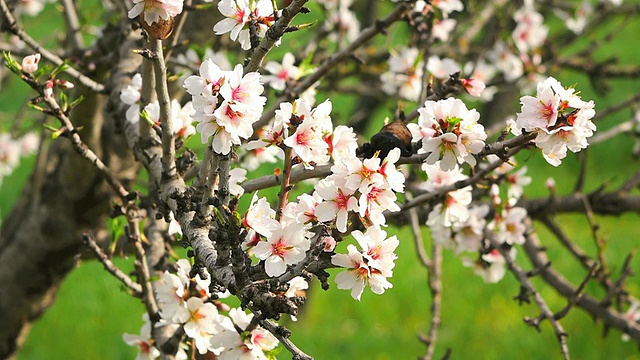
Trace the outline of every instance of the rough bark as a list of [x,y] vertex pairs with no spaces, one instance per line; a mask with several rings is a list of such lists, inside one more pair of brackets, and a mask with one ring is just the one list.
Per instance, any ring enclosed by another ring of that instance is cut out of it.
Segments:
[[[89,162],[75,153],[66,139],[61,137],[53,141],[44,162],[36,166],[20,200],[4,223],[0,233],[0,325],[0,358],[13,358],[22,344],[31,325],[53,302],[62,280],[75,266],[75,260],[82,248],[82,233],[98,228],[110,211],[112,193]],[[107,98],[80,88],[77,93],[85,95],[85,100],[73,111],[72,118],[84,142],[102,158],[124,183],[135,178],[136,167],[122,135],[114,119],[103,115]],[[122,80],[113,69],[121,71],[134,71],[138,64],[111,67],[120,56],[111,54],[109,67],[104,69],[103,78]],[[109,41],[122,40],[122,32],[115,31]],[[118,91],[125,83],[118,84],[111,80],[111,90]]]

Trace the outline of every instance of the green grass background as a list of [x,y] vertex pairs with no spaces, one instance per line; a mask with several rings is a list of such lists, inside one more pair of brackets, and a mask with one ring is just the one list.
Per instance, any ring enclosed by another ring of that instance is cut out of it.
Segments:
[[[293,332],[293,340],[301,349],[319,359],[413,359],[424,353],[425,347],[418,342],[417,334],[428,331],[431,300],[427,285],[427,273],[418,263],[410,231],[406,228],[388,228],[389,233],[397,235],[401,241],[392,283],[394,287],[379,297],[366,289],[361,302],[354,301],[347,292],[332,288],[326,293],[314,282],[298,322],[286,324]],[[449,347],[453,359],[561,359],[559,347],[549,324],[544,321],[541,334],[524,324],[522,317],[540,314],[535,305],[520,306],[513,300],[520,286],[509,273],[499,284],[487,285],[449,251],[444,251],[442,322],[436,354],[439,359]],[[62,284],[55,304],[34,325],[18,358],[23,359],[132,359],[137,352],[122,341],[122,332],[137,333],[141,325],[142,304],[125,293],[117,281],[108,275],[96,261],[84,261]],[[581,310],[573,310],[561,322],[567,332],[570,351],[574,359],[640,359],[637,344],[621,342],[619,331],[613,330],[606,337],[602,337],[603,327]],[[589,148],[587,190],[593,190],[605,182],[612,189],[638,168],[638,162],[629,155],[633,141],[628,137],[620,136],[613,141]],[[596,218],[608,241],[606,256],[616,275],[627,252],[638,249],[640,234],[637,213],[614,218]],[[555,177],[561,195],[572,191],[578,167],[577,155],[570,154],[559,169],[546,164],[539,153],[531,152],[520,156],[519,161],[527,166],[534,181],[526,190],[531,197],[548,195],[543,185],[547,177]],[[551,72],[566,85],[576,83],[586,99],[596,99],[596,109],[601,110],[640,91],[639,83],[634,79],[618,80],[605,96],[595,94],[587,79],[573,72]],[[597,54],[603,58],[615,52],[622,63],[638,63],[639,48],[626,46],[637,41],[640,24],[622,19],[605,25],[599,35],[620,27],[621,34],[618,42],[607,45]],[[537,225],[543,244],[549,247],[549,256],[556,268],[564,272],[575,285],[587,274],[574,259],[568,257],[551,236]],[[0,215],[8,214],[33,165],[33,158],[26,158],[11,176],[4,179],[0,192]],[[556,217],[566,232],[590,253],[594,253],[593,239],[583,215]],[[25,87],[8,82],[12,92],[0,91],[2,114],[16,112],[21,97],[27,93]],[[536,285],[553,310],[558,311],[567,303],[551,289],[534,279]],[[334,97],[334,118],[344,120],[352,109],[349,97]],[[622,112],[596,123],[601,131],[631,117],[629,112]],[[34,29],[35,37],[53,41],[46,29],[31,20],[26,25],[29,30]],[[62,25],[60,17],[52,11],[45,14],[47,23]],[[628,289],[633,294],[640,294],[637,278],[628,279]],[[132,268],[131,259],[116,259],[116,263],[127,270]],[[591,283],[586,290],[591,294],[602,296],[602,291]],[[372,122],[372,132],[387,114],[383,114]],[[631,267],[639,273],[640,265],[636,258]],[[3,120],[0,129],[7,131],[10,122]],[[518,254],[519,263],[526,268],[530,265]],[[278,358],[287,359],[291,356],[284,350]],[[425,229],[422,234],[429,242],[429,232]],[[585,46],[586,40],[576,46]]]

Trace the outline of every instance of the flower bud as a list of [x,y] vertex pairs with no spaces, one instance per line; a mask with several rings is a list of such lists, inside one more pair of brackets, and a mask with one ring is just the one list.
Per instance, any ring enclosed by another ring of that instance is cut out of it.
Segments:
[[74,88],[74,84],[68,81],[60,79],[55,79],[55,86],[65,89],[69,89]]
[[22,70],[24,73],[31,74],[35,72],[38,68],[38,64],[40,60],[41,56],[39,53],[35,53],[37,54],[30,55],[25,57],[22,62]]
[[141,14],[142,19],[141,23],[146,31],[155,38],[162,40],[167,39],[172,33],[174,29],[175,22],[173,17],[171,17],[167,20],[160,18],[155,22],[148,24],[144,19],[144,13]]
[[47,97],[52,97],[53,95],[53,87],[54,85],[52,81],[51,80],[47,80],[45,83],[44,88],[44,96]]

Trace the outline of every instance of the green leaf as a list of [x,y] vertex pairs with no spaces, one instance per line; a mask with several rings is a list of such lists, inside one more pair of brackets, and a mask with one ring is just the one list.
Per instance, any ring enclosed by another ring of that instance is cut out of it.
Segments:
[[155,123],[149,116],[146,111],[146,110],[143,109],[140,113],[140,117],[144,120],[149,124],[153,126]]
[[126,223],[126,219],[123,217],[117,217],[111,220],[111,230],[112,236],[110,244],[109,249],[110,254],[114,254],[115,250],[118,240],[124,233]]
[[269,350],[263,351],[268,360],[277,360],[277,355],[284,349],[280,346],[279,346],[271,350]]
[[300,72],[299,78],[308,75],[312,73],[316,70],[316,68],[312,63],[314,55],[314,51],[311,51],[307,56],[300,64],[298,67]]
[[79,97],[74,100],[70,105],[69,103],[69,106],[72,110],[75,107],[84,100],[84,99],[83,95],[80,95]]
[[63,92],[60,93],[61,110],[64,112],[66,112],[68,108],[68,100],[67,95]]
[[64,61],[51,72],[51,76],[54,77],[61,72],[62,72],[68,69],[69,67],[68,63],[67,65],[67,60],[65,59]]
[[33,73],[34,78],[38,79],[37,78],[45,74],[47,74],[53,71],[53,67],[50,65],[44,65],[40,67]]
[[21,66],[12,58],[11,53],[4,51],[3,52],[3,57],[5,61],[5,66],[11,71],[17,74],[21,73]]

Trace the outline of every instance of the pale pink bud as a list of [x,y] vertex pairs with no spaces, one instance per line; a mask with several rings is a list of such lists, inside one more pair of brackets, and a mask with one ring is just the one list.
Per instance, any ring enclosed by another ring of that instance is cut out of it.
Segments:
[[221,311],[227,312],[231,310],[231,307],[228,305],[219,301],[214,301],[214,304],[220,312]]
[[35,72],[38,68],[38,64],[40,60],[41,56],[39,53],[35,53],[37,54],[30,55],[25,57],[22,62],[22,70],[24,73],[31,74]]
[[62,88],[66,89],[70,89],[74,87],[74,84],[68,81],[60,79],[56,79],[55,81],[55,85]]
[[44,85],[44,96],[47,97],[52,97],[53,95],[53,83],[51,80],[47,80]]
[[330,236],[328,236],[323,239],[324,245],[324,251],[326,252],[330,252],[334,251],[335,248],[337,243],[336,242],[334,238]]
[[462,84],[465,89],[470,95],[475,96],[477,97],[481,95],[486,86],[483,82],[479,80],[474,78],[469,78],[471,79],[463,79],[461,80]]
[[556,183],[554,178],[550,177],[545,181],[545,185],[551,192],[555,192],[556,190]]

